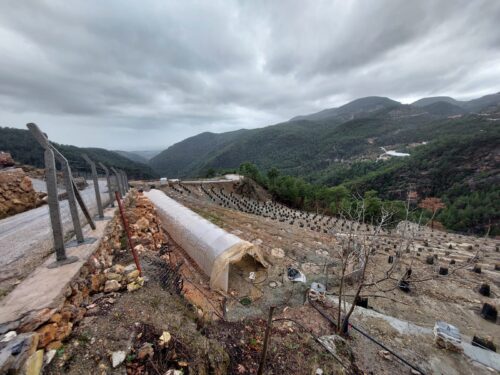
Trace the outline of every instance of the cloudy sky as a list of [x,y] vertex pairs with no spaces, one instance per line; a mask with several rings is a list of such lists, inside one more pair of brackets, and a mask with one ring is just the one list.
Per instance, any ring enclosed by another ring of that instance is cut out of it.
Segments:
[[211,1],[39,0],[1,0],[0,8],[0,125],[23,128],[27,122],[36,122],[54,140],[61,143],[129,150],[162,149],[189,136],[205,131],[221,132],[235,129],[260,127],[286,120],[294,116],[340,105],[355,98],[371,95],[387,96],[405,102],[432,95],[450,95],[462,100],[500,91],[500,1],[453,0],[435,1],[382,0],[372,1],[267,1]]

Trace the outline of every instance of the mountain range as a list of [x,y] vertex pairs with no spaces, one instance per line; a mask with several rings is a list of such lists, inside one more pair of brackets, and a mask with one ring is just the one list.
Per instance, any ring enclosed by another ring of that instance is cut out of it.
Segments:
[[431,196],[442,198],[446,207],[437,217],[448,229],[465,232],[500,234],[500,123],[500,92],[469,101],[458,101],[448,97],[433,97],[421,99],[411,104],[403,104],[385,97],[368,97],[355,100],[343,106],[293,118],[286,122],[258,129],[236,131],[218,134],[204,133],[189,138],[170,147],[150,160],[149,164],[162,176],[181,178],[203,176],[215,171],[219,172],[236,170],[241,163],[252,161],[263,173],[275,167],[281,174],[302,178],[311,183],[327,186],[343,185],[354,194],[362,195],[373,190],[380,198],[388,200],[405,200],[409,190],[415,192],[418,199]]
[[380,147],[393,150],[409,150],[419,143],[433,141],[436,137],[460,133],[464,135],[480,132],[480,126],[470,126],[470,123],[495,125],[500,113],[500,92],[469,101],[458,101],[449,97],[431,97],[421,99],[411,104],[403,104],[388,98],[375,96],[358,99],[337,108],[326,109],[316,113],[294,117],[286,122],[258,129],[241,130],[217,134],[207,132],[191,137],[171,146],[150,160],[149,165],[163,176],[179,178],[200,176],[210,169],[234,169],[247,160],[254,163],[263,170],[275,167],[285,173],[310,178],[337,165],[345,165],[364,160],[376,160],[381,153]]

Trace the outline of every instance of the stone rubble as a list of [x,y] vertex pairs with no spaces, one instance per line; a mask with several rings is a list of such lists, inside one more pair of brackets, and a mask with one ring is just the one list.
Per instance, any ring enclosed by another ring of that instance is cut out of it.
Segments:
[[[87,312],[98,308],[96,301],[107,296],[106,303],[113,304],[115,293],[125,291],[132,292],[144,286],[145,281],[134,264],[125,265],[113,264],[114,254],[125,247],[123,226],[118,214],[108,224],[106,232],[98,249],[81,269],[79,275],[66,287],[65,299],[60,308],[34,311],[23,318],[14,332],[6,327],[0,327],[0,373],[39,375],[43,363],[47,364],[51,362],[57,350],[63,346],[63,342],[71,333],[74,325],[84,318]],[[164,235],[151,203],[141,195],[127,199],[126,206],[135,205],[133,209],[126,209],[134,244],[139,243],[143,250],[156,250],[162,247]],[[118,366],[125,360],[126,352],[116,352],[111,355],[113,368]],[[28,365],[30,372],[25,372]]]
[[8,169],[0,169],[0,219],[10,216],[38,207],[46,202],[46,193],[37,193],[33,188],[31,180],[21,168],[10,168]]
[[10,153],[6,152],[0,151],[0,169],[14,166],[15,164],[15,163]]

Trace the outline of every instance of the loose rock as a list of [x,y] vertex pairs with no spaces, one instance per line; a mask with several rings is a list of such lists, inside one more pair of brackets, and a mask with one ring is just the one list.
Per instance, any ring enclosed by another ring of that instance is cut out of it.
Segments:
[[121,364],[125,359],[126,357],[126,353],[123,351],[116,351],[112,353],[111,357],[112,367],[115,368]]
[[106,293],[118,291],[121,287],[121,284],[116,280],[109,280],[105,282],[104,292]]

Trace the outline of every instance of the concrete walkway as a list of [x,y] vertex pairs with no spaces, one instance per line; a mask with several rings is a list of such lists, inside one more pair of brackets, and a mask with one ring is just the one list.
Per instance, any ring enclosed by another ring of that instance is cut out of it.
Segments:
[[[0,303],[0,326],[3,326],[2,330],[15,329],[19,323],[19,319],[27,315],[31,312],[38,311],[45,309],[56,309],[60,307],[59,305],[64,302],[64,292],[67,286],[74,277],[79,273],[80,269],[99,246],[107,225],[111,220],[96,221],[96,230],[91,230],[89,226],[85,228],[84,233],[85,237],[94,237],[99,239],[91,244],[85,244],[67,249],[67,256],[77,256],[79,261],[56,268],[50,269],[46,266],[55,261],[55,253],[47,258],[44,263],[40,265],[7,296]],[[115,208],[109,208],[105,210],[105,216],[110,218],[114,216]]]
[[[40,207],[0,220],[0,267],[2,271],[0,275],[0,288],[6,290],[11,288],[16,279],[21,279],[32,271],[53,250],[53,244],[48,205]],[[97,208],[93,184],[91,181],[88,187],[80,192],[92,216],[97,214]],[[70,235],[73,229],[71,217],[67,200],[60,201],[61,218],[65,235]],[[105,206],[110,202],[105,181],[99,181],[101,199]],[[86,220],[83,214],[79,209],[81,225],[86,225]]]

